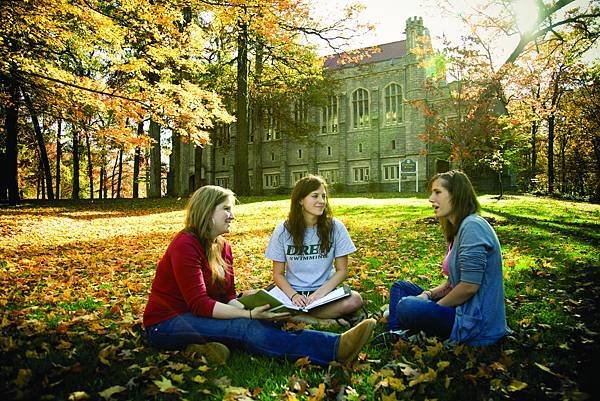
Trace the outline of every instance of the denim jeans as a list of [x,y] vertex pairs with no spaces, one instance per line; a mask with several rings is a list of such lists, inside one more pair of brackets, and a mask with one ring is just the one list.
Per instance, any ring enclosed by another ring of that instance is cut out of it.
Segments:
[[146,328],[147,337],[150,343],[157,348],[171,350],[184,348],[189,344],[202,343],[214,341],[242,349],[248,352],[274,357],[286,357],[292,360],[308,356],[311,362],[321,365],[325,365],[336,359],[340,334],[311,330],[285,331],[266,321],[241,318],[231,319],[219,319],[195,316],[190,313],[186,313]]
[[434,336],[445,339],[450,336],[454,322],[455,314],[455,308],[438,305],[435,301],[427,300],[415,297],[423,292],[422,288],[416,285],[406,281],[397,281],[392,286],[390,290],[390,298],[388,322],[388,328],[391,330],[406,329],[413,331],[424,331],[427,335]]

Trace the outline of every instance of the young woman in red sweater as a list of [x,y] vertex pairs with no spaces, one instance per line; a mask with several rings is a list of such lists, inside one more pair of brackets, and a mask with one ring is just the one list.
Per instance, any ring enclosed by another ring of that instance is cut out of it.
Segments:
[[184,229],[174,237],[158,265],[145,311],[143,320],[149,342],[159,349],[181,349],[191,344],[220,343],[254,353],[275,357],[284,357],[294,360],[301,357],[308,357],[314,364],[325,365],[332,361],[346,362],[355,358],[371,336],[375,323],[374,319],[368,319],[342,334],[311,330],[283,331],[271,322],[287,317],[287,314],[268,312],[269,306],[265,305],[247,311],[237,299],[234,283],[233,259],[231,247],[222,235],[229,232],[234,216],[233,210],[235,199],[233,191],[217,186],[204,186],[195,192],[188,201]]

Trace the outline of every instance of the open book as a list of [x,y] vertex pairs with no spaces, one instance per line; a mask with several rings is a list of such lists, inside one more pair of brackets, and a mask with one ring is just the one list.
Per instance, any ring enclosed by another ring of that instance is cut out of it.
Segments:
[[351,295],[350,287],[346,286],[339,287],[329,293],[325,296],[317,300],[306,306],[302,307],[295,305],[279,287],[274,286],[270,290],[261,289],[252,295],[244,296],[238,299],[245,307],[246,309],[250,309],[267,304],[271,306],[270,312],[287,312],[292,313],[307,312],[314,308]]

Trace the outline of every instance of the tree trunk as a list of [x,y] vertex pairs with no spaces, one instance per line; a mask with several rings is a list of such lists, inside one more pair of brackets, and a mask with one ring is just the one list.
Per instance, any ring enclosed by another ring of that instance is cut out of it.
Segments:
[[559,104],[561,96],[561,87],[560,85],[562,73],[564,65],[561,65],[558,70],[553,76],[552,88],[553,88],[551,104],[550,106],[552,111],[547,119],[548,125],[548,153],[548,191],[550,194],[554,193],[555,180],[554,161],[554,150],[555,128],[556,117],[555,112]]
[[182,170],[181,161],[181,149],[182,147],[180,135],[177,133],[173,132],[172,137],[172,150],[170,158],[169,169],[170,186],[167,186],[167,196],[182,196],[181,179]]
[[[211,146],[210,149],[210,173],[211,171],[210,180],[207,176],[207,180],[208,184],[215,185],[215,181],[216,161],[216,146]],[[215,143],[215,136],[216,134],[214,129],[213,128],[212,134],[213,138],[212,143]]]
[[498,173],[498,177],[500,189],[500,193],[498,198],[499,200],[503,198],[503,184],[502,175],[502,171],[499,171]]
[[[255,162],[254,171],[254,193],[261,196],[263,192],[262,165],[262,142],[264,127],[264,110],[262,102],[260,99],[255,99],[254,104],[255,105],[253,114],[255,119],[254,128],[254,158]],[[263,42],[259,40],[256,51],[255,64],[255,77],[256,85],[260,87],[261,83],[263,66]]]
[[[595,162],[595,169],[596,177],[600,177],[600,135],[596,135],[592,140],[594,150]],[[600,202],[600,179],[597,178],[595,181],[595,185],[594,192],[592,196],[592,200],[596,202]]]
[[548,142],[547,159],[548,189],[548,193],[552,194],[554,191],[555,174],[554,169],[554,153],[555,117],[553,113],[548,117]]
[[73,167],[72,190],[72,199],[79,199],[80,186],[79,183],[79,173],[80,163],[79,156],[80,158],[79,151],[79,144],[80,140],[79,137],[79,133],[77,129],[73,129],[73,150],[72,148],[73,156]]
[[39,200],[40,198],[45,199],[44,185],[43,168],[40,161],[38,164],[38,169],[36,173],[36,199]]
[[[42,189],[47,191],[47,196],[49,200],[54,200],[53,188],[50,165],[45,145],[42,131],[40,127],[39,120],[30,97],[23,89],[22,91],[23,97],[30,113],[40,157],[40,167],[43,173],[42,177],[46,182],[42,185]],[[45,199],[45,196],[41,197]]]
[[248,162],[248,139],[249,135],[248,112],[248,27],[246,22],[240,21],[238,25],[239,30],[238,35],[237,76],[237,114],[236,133],[234,163],[234,184],[235,192],[239,195],[249,195]]
[[[537,177],[537,171],[536,167],[537,163],[537,150],[536,146],[537,140],[536,138],[538,129],[538,125],[536,121],[534,121],[531,128],[531,180],[537,180],[536,175]],[[530,181],[529,186],[533,183]],[[536,182],[538,181],[533,181]],[[536,188],[531,188],[534,189]]]
[[[134,157],[133,174],[133,186],[132,184],[133,192],[132,196],[135,199],[139,198],[139,173],[140,169],[141,149],[138,145],[135,149]],[[137,132],[139,138],[143,135],[143,120],[138,123]]]
[[124,152],[122,146],[119,151],[118,167],[117,186],[116,197],[117,199],[121,198],[121,187],[122,181],[123,161],[123,154]]
[[111,177],[111,199],[114,199],[116,194],[115,183],[115,178],[117,175],[117,169],[119,161],[119,155],[117,155],[113,166]]
[[18,184],[17,143],[17,128],[19,104],[20,97],[19,94],[19,87],[16,81],[9,77],[5,78],[8,91],[8,96],[10,100],[7,105],[5,111],[5,119],[6,147],[7,181],[9,205],[15,205],[20,201],[20,197]]
[[203,156],[203,148],[196,145],[194,149],[194,188],[191,188],[190,193],[200,188],[203,184],[202,170]]
[[566,162],[565,158],[566,148],[568,140],[567,136],[563,134],[559,141],[560,146],[559,153],[560,157],[561,173],[561,193],[567,193],[566,172]]
[[94,191],[93,170],[93,166],[91,150],[90,135],[86,132],[85,136],[86,144],[86,149],[88,162],[87,171],[89,183],[90,191],[90,199],[94,200]]
[[98,195],[98,199],[102,199],[103,197],[103,191],[105,183],[105,169],[103,161],[102,164],[100,168],[99,177],[99,184]]
[[[7,178],[9,178],[4,174],[0,174],[0,201],[6,201],[8,198],[8,182]],[[0,170],[3,171],[7,171],[7,168],[6,155],[4,152],[0,152]]]
[[62,148],[61,140],[62,132],[62,119],[58,119],[56,142],[57,142],[56,157],[56,199],[60,199],[60,192],[61,188],[60,183],[61,175],[60,166],[61,168]]
[[107,165],[106,156],[106,139],[101,137],[100,162],[99,180],[98,199],[106,199],[106,189],[105,191],[106,185],[106,163]]
[[150,166],[148,188],[148,197],[153,198],[161,198],[161,157],[160,134],[160,126],[155,122],[150,120],[149,133],[150,137],[153,141],[150,151]]

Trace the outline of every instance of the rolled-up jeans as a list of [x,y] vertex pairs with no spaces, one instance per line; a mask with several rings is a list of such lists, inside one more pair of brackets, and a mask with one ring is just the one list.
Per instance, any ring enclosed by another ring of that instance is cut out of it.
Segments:
[[428,336],[435,336],[444,339],[449,338],[454,323],[455,315],[455,308],[438,305],[435,301],[423,299],[418,297],[424,290],[417,285],[406,281],[396,281],[390,289],[390,297],[388,323],[388,329],[393,330],[403,329],[416,332],[421,331],[425,332]]
[[340,335],[334,333],[312,330],[285,331],[279,328],[272,323],[265,321],[241,318],[231,319],[219,319],[195,316],[191,313],[185,313],[146,328],[147,337],[150,343],[157,348],[169,350],[182,349],[189,344],[195,344],[215,341],[244,350],[251,353],[260,354],[272,357],[283,357],[293,360],[303,357],[308,357],[311,362],[323,366],[336,359]]

